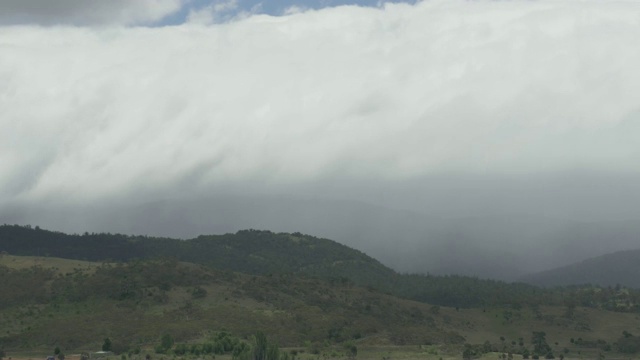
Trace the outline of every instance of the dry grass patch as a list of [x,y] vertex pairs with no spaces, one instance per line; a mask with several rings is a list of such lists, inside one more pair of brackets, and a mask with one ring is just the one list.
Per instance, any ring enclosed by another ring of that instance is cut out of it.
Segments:
[[84,271],[91,273],[98,267],[102,264],[101,263],[77,260],[66,259],[50,257],[28,256],[1,255],[0,258],[0,265],[5,266],[9,268],[18,270],[23,269],[27,269],[36,266],[48,269],[53,269],[58,274],[65,274],[72,273],[77,270]]

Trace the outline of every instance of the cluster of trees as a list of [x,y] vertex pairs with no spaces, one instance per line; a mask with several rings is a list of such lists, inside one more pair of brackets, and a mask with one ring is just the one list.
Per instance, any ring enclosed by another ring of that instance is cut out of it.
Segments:
[[269,341],[263,332],[258,332],[253,336],[249,342],[243,341],[236,337],[226,332],[220,332],[214,338],[207,342],[201,343],[193,343],[189,344],[183,343],[175,344],[171,335],[166,334],[161,337],[160,342],[155,349],[156,353],[163,354],[167,354],[182,355],[189,354],[197,356],[206,355],[216,355],[231,354],[233,360],[294,360],[295,356],[287,352],[281,351],[277,344]]
[[640,352],[640,337],[637,337],[626,331],[624,331],[621,337],[617,340],[616,345],[619,352],[632,354]]
[[[464,359],[472,359],[480,357],[484,354],[492,352],[504,352],[503,357],[505,359],[513,359],[513,354],[517,354],[522,355],[523,359],[538,359],[542,358],[547,359],[555,359],[551,346],[547,342],[546,337],[546,333],[542,331],[533,331],[532,333],[531,342],[533,349],[531,350],[524,346],[524,339],[520,338],[517,343],[514,341],[511,348],[507,348],[506,346],[499,347],[492,344],[488,341],[482,344],[470,345],[472,344],[465,344],[462,355]],[[505,340],[502,336],[500,339],[503,344]],[[561,359],[565,356],[561,355]]]
[[163,354],[172,353],[176,355],[182,355],[189,354],[198,356],[201,355],[209,355],[213,354],[217,355],[228,354],[232,353],[245,346],[240,339],[226,332],[220,332],[215,337],[204,343],[182,343],[174,344],[174,341],[171,335],[167,334],[163,335],[159,345],[157,345],[155,349],[156,353]]
[[[477,345],[465,344],[462,355],[464,359],[472,359],[480,357],[484,354],[492,352],[506,352],[505,357],[509,359],[513,358],[512,354],[518,354],[522,355],[523,359],[555,359],[556,357],[552,348],[547,341],[545,332],[541,331],[532,331],[531,342],[533,349],[531,350],[524,346],[523,339],[519,339],[518,344],[514,341],[512,345],[519,345],[508,348],[504,346],[501,348],[487,341],[481,345]],[[613,345],[602,339],[593,340],[577,339],[571,338],[570,342],[580,348],[596,349],[605,352],[616,350],[621,353],[634,354],[640,352],[640,337],[636,337],[628,331],[623,331],[622,335]],[[564,359],[564,354],[559,354],[559,359]],[[566,347],[563,352],[567,353],[569,351]],[[601,351],[599,358],[603,357]],[[505,339],[501,338],[503,344]]]
[[295,357],[284,351],[280,351],[279,346],[275,343],[269,342],[266,336],[263,332],[257,332],[252,338],[251,344],[247,346],[246,344],[233,352],[233,360],[294,360]]

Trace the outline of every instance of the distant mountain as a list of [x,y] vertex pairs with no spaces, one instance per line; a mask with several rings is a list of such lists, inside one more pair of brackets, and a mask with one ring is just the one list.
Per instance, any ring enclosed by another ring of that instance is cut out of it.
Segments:
[[640,256],[640,249],[638,250],[630,250],[617,252],[596,257],[566,266],[525,276],[520,279],[521,281],[532,284],[542,286],[561,286],[591,284],[601,286],[613,286],[620,285],[635,288],[640,288]]

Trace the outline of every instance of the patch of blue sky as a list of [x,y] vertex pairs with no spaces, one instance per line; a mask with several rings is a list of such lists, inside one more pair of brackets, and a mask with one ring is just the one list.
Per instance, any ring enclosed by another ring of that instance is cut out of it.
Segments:
[[228,7],[224,10],[226,17],[232,17],[237,14],[246,13],[257,13],[278,16],[285,14],[287,10],[296,7],[300,9],[319,9],[347,5],[352,5],[372,7],[377,7],[381,6],[385,3],[414,3],[420,0],[301,0],[238,0],[234,1],[226,0],[190,0],[177,12],[165,18],[156,25],[158,26],[177,25],[186,22],[189,15],[192,11],[197,11],[211,6],[220,5],[227,3],[232,3],[236,6]]

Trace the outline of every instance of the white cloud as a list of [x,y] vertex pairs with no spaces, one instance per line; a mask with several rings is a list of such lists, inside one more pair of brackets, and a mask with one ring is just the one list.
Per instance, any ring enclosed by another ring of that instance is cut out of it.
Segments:
[[395,180],[449,172],[480,174],[541,173],[577,168],[605,172],[636,171],[640,158],[640,47],[640,22],[633,2],[584,1],[491,2],[429,1],[415,5],[389,4],[382,8],[341,7],[293,14],[284,17],[254,16],[222,25],[141,29],[104,29],[0,27],[0,202],[15,199],[102,199],[129,192],[171,188],[190,178],[189,186],[196,188],[251,181],[278,184],[303,182],[321,178]]
[[215,1],[205,7],[197,9],[192,9],[189,13],[186,20],[188,24],[210,25],[212,24],[226,21],[236,17],[236,12],[238,8],[238,0],[221,0],[219,1]]
[[182,5],[183,0],[51,0],[2,0],[0,4],[0,24],[31,24],[54,25],[62,24],[81,25],[106,25],[110,24],[127,25],[146,24],[158,21],[180,9]]

